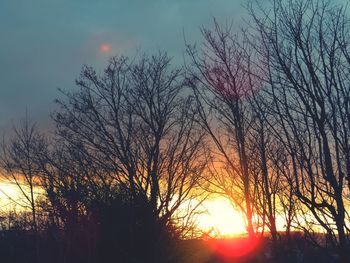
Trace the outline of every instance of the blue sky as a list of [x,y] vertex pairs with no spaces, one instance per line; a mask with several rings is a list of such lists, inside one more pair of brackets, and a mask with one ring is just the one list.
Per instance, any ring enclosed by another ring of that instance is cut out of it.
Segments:
[[[103,68],[110,56],[124,54],[134,55],[137,50],[151,52],[158,49],[167,51],[177,62],[181,62],[184,48],[183,29],[189,42],[200,42],[200,26],[211,26],[212,17],[216,17],[221,21],[229,21],[240,22],[244,9],[245,0],[107,0],[0,0],[0,132],[6,130],[21,117],[25,115],[26,108],[31,117],[39,122],[47,122],[49,113],[53,106],[53,100],[59,95],[57,88],[72,89],[83,64],[92,65],[99,69]],[[111,50],[106,53],[100,53],[99,46],[103,43],[111,44]]]

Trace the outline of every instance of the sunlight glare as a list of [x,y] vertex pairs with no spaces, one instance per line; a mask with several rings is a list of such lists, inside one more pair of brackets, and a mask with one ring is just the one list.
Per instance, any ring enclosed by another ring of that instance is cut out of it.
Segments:
[[[24,209],[29,208],[28,202],[21,191],[16,184],[8,181],[2,180],[4,181],[0,181],[0,211],[8,211],[16,207],[16,210],[20,210]],[[38,189],[40,188],[35,187],[34,193],[34,197],[35,199],[40,195],[43,193],[43,189]],[[24,192],[29,195],[30,194],[29,187],[25,185],[21,186]]]
[[214,232],[218,233],[222,237],[230,237],[245,233],[246,231],[245,224],[241,214],[235,209],[227,199],[221,197],[219,198],[211,199],[204,202],[204,206],[208,212],[199,216],[198,221],[198,226],[202,229],[206,231],[214,230]]

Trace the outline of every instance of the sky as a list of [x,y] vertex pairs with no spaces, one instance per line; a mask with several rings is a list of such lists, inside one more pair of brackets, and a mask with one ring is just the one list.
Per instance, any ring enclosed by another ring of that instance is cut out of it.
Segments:
[[200,26],[212,26],[212,20],[214,16],[221,22],[229,22],[240,23],[242,15],[245,11],[244,6],[245,0],[0,0],[0,133],[8,132],[13,125],[28,112],[29,116],[40,125],[45,126],[49,120],[49,114],[54,108],[54,99],[60,96],[58,89],[70,90],[74,88],[74,80],[78,77],[81,67],[85,64],[94,66],[97,70],[102,70],[111,56],[120,55],[128,55],[133,56],[140,52],[154,52],[158,50],[166,51],[174,58],[174,62],[179,63],[183,60],[184,42],[183,31],[189,43],[201,43]]

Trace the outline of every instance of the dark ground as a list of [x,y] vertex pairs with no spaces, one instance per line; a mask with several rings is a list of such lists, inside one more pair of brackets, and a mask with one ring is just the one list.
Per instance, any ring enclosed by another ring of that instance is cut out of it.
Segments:
[[[128,263],[154,263],[158,262],[179,263],[247,263],[284,262],[288,263],[315,262],[336,262],[337,258],[328,251],[312,247],[300,236],[295,235],[292,241],[280,241],[277,256],[274,252],[270,243],[267,238],[259,240],[253,241],[241,237],[233,239],[184,240],[175,242],[168,246],[167,250],[163,247],[162,251],[156,250],[156,255],[154,260],[144,260],[141,254],[145,253],[143,249],[135,249],[134,254],[127,257],[121,255],[117,248],[113,251],[104,249],[105,256],[98,256],[95,252],[97,247],[87,243],[78,245],[71,244],[70,250],[65,242],[57,236],[43,236],[37,238],[28,232],[18,231],[13,230],[0,232],[0,258],[2,263],[39,263],[43,262],[58,263],[105,263],[113,262]],[[73,248],[75,257],[70,256]]]

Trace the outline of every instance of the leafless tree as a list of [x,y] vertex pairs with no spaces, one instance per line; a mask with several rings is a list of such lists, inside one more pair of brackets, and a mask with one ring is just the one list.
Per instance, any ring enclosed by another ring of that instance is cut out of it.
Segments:
[[2,146],[1,165],[4,171],[4,175],[10,182],[15,184],[23,198],[24,202],[26,208],[30,208],[32,217],[32,228],[35,232],[37,228],[36,197],[36,193],[39,189],[40,185],[40,180],[38,176],[39,167],[36,160],[37,153],[43,150],[46,146],[45,139],[36,129],[35,124],[31,124],[27,116],[18,127],[13,128],[14,135],[9,142],[4,142]]
[[260,97],[259,92],[255,92],[250,100],[252,111],[253,120],[249,132],[248,143],[251,166],[251,172],[254,178],[255,191],[256,193],[254,198],[257,208],[257,212],[262,218],[263,227],[266,222],[275,246],[277,242],[277,236],[276,217],[279,211],[278,207],[280,207],[279,197],[282,191],[281,187],[282,177],[277,163],[280,159],[280,149],[273,137],[266,122],[267,106],[260,102],[264,99]]
[[327,2],[314,0],[304,1],[272,1],[273,9],[260,8],[259,11],[251,9],[251,13],[257,30],[255,36],[256,49],[260,56],[259,64],[263,72],[266,85],[263,90],[266,103],[270,105],[270,113],[274,115],[275,124],[269,126],[274,130],[275,136],[287,151],[293,177],[290,181],[293,185],[293,192],[300,202],[306,207],[318,224],[338,243],[341,256],[344,262],[348,259],[347,252],[349,245],[346,207],[344,202],[345,184],[349,177],[349,121],[348,117],[349,93],[349,64],[347,59],[348,41],[348,20],[343,7],[331,5]]
[[[138,60],[130,61],[124,57],[116,57],[111,59],[109,65],[102,75],[98,75],[91,67],[84,67],[80,77],[77,81],[78,90],[71,93],[65,93],[67,99],[57,101],[61,108],[53,117],[57,125],[57,133],[66,146],[65,150],[71,151],[74,156],[82,156],[81,160],[88,163],[80,163],[81,173],[87,175],[82,178],[90,183],[90,192],[97,185],[104,186],[110,191],[115,185],[124,185],[133,196],[141,194],[148,200],[152,208],[153,213],[163,221],[168,222],[183,203],[198,196],[199,192],[193,190],[199,182],[201,174],[205,166],[204,135],[195,122],[195,114],[192,101],[184,84],[181,69],[172,68],[170,59],[166,54],[160,53],[154,56],[144,56]],[[92,172],[84,171],[84,167],[90,167]]]
[[248,98],[258,85],[250,73],[249,54],[245,40],[240,41],[238,36],[233,33],[232,26],[221,26],[214,20],[214,30],[203,28],[202,33],[204,40],[203,47],[198,48],[188,45],[187,50],[192,63],[189,69],[190,74],[189,79],[197,98],[200,121],[203,127],[211,137],[216,151],[214,158],[224,162],[225,166],[214,164],[211,181],[214,186],[214,190],[226,195],[238,205],[246,215],[247,229],[250,236],[255,236],[253,220],[254,215],[253,211],[254,207],[253,201],[254,191],[252,184],[253,179],[249,162],[248,144],[249,130],[253,119],[252,112]]

